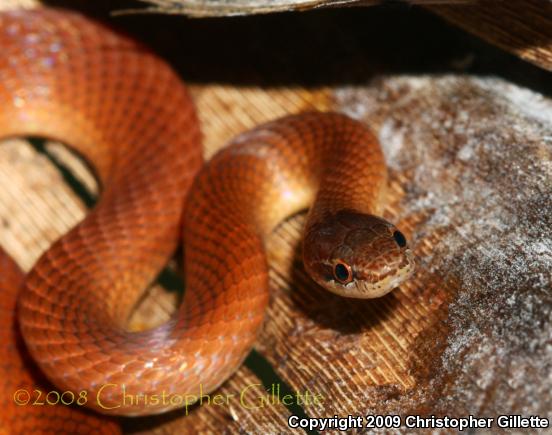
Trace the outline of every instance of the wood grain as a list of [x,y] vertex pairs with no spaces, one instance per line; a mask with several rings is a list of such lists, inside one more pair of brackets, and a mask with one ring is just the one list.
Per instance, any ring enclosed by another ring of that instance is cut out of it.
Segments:
[[552,71],[552,0],[512,0],[510,1],[482,2],[476,5],[453,6],[449,5],[435,5],[427,6],[430,10],[444,18],[451,23],[464,29],[488,42],[512,53],[547,70]]
[[[149,0],[142,0],[148,7],[141,9],[122,9],[118,13],[128,13],[153,12],[175,14],[182,14],[196,18],[262,14],[278,12],[301,11],[324,8],[345,7],[364,7],[397,3],[393,0],[274,0],[270,1],[262,0]],[[454,4],[471,3],[479,0],[405,0],[401,3],[414,5],[447,3]]]

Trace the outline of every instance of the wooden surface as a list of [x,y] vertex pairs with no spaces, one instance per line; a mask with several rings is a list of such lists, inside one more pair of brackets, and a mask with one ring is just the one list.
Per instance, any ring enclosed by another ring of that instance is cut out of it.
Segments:
[[[177,14],[183,14],[193,17],[211,17],[245,15],[292,11],[304,11],[314,9],[336,7],[362,7],[379,5],[392,4],[394,0],[277,0],[268,1],[264,0],[143,0],[148,6],[142,9],[130,9],[126,11],[144,11]],[[448,3],[457,4],[477,2],[479,0],[404,0],[404,4],[425,4]]]
[[[540,92],[550,93],[548,75],[449,31],[440,21],[424,13],[375,10],[257,18],[228,23],[221,21],[193,22],[177,17],[125,17],[112,20],[148,42],[169,59],[191,85],[205,136],[205,154],[207,159],[233,135],[265,120],[306,109],[341,110],[372,125],[380,138],[390,170],[389,196],[384,216],[400,226],[412,242],[419,264],[414,280],[384,298],[372,301],[350,301],[325,293],[310,281],[301,267],[299,247],[302,214],[281,225],[269,241],[271,304],[254,353],[218,393],[235,396],[227,406],[198,406],[183,420],[181,410],[165,416],[123,421],[128,433],[288,433],[287,417],[298,410],[278,404],[248,410],[238,397],[253,400],[275,381],[295,392],[309,392],[323,396],[323,403],[301,407],[309,417],[372,413],[431,414],[494,416],[499,413],[537,414],[552,418],[550,364],[552,240],[550,236],[552,176],[552,102]],[[83,216],[87,209],[68,172],[94,197],[98,188],[86,168],[63,147],[49,144],[45,150],[22,141],[9,141],[0,146],[0,243],[26,271],[49,244]],[[179,298],[158,285],[149,290],[131,321],[131,328],[140,329],[167,319]],[[333,41],[318,32],[297,40],[306,28],[326,27]],[[384,41],[377,37],[383,26],[395,36]],[[280,41],[262,36],[279,30]]]
[[458,7],[447,5],[432,5],[427,7],[448,21],[493,44],[543,68],[552,71],[552,0],[514,0],[510,1],[482,2],[475,5],[465,5]]

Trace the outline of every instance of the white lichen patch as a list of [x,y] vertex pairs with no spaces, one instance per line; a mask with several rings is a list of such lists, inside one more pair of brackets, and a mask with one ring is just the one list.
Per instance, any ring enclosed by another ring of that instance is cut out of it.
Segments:
[[[448,310],[446,344],[438,357],[437,370],[417,398],[428,402],[436,411],[494,415],[501,412],[552,416],[550,397],[552,384],[552,102],[539,94],[495,78],[476,78],[452,76],[432,77],[399,76],[380,80],[368,87],[342,89],[337,95],[342,110],[371,124],[378,133],[393,177],[408,173],[408,181],[402,186],[406,193],[401,205],[402,218],[422,214],[426,218],[414,228],[413,240],[414,248],[431,235],[440,234],[430,253],[419,258],[423,283],[432,276],[453,277],[459,283],[457,292],[448,295]],[[434,331],[424,331],[430,338]]]

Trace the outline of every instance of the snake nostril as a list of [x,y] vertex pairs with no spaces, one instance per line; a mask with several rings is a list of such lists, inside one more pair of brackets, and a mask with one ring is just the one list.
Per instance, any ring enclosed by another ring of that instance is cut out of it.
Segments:
[[393,237],[400,248],[402,248],[406,246],[407,244],[406,238],[405,237],[400,231],[396,230],[393,234]]

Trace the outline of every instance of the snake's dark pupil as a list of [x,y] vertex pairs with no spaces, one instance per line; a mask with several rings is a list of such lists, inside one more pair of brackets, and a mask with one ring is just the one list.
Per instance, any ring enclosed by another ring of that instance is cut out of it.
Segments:
[[399,247],[403,248],[404,247],[408,244],[407,243],[405,236],[398,230],[393,233],[393,236],[395,240]]
[[335,267],[334,272],[336,278],[340,281],[348,281],[349,279],[349,271],[347,267],[343,264],[342,263],[338,263]]

